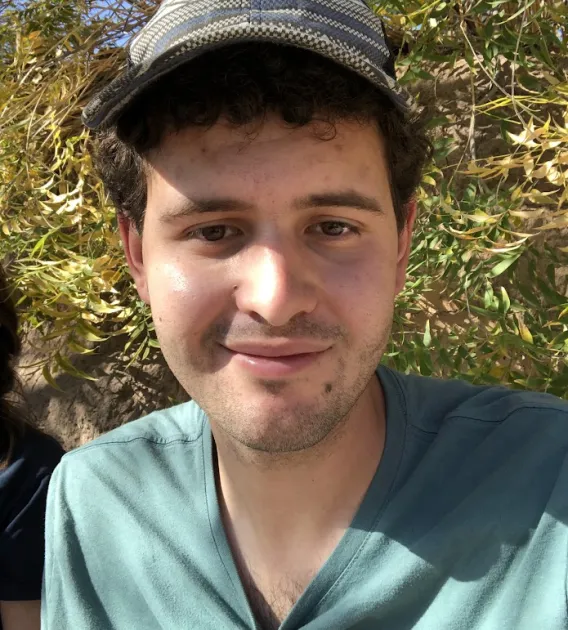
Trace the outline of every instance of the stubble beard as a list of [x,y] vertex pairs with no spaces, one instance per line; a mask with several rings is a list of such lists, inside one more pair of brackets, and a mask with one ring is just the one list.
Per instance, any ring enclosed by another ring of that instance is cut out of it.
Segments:
[[[390,326],[375,344],[369,344],[349,361],[339,359],[334,377],[321,385],[319,391],[314,392],[314,400],[312,404],[303,403],[273,412],[269,418],[259,416],[259,411],[243,397],[234,385],[228,384],[223,387],[223,393],[210,391],[196,396],[196,400],[207,414],[211,424],[219,428],[241,453],[247,450],[261,455],[286,456],[311,449],[340,433],[350,414],[372,379],[386,347],[390,333]],[[277,381],[266,381],[259,384],[269,396],[285,396],[285,389],[294,385]],[[345,380],[349,366],[352,370],[358,370],[355,379]],[[349,357],[349,347],[344,354]]]

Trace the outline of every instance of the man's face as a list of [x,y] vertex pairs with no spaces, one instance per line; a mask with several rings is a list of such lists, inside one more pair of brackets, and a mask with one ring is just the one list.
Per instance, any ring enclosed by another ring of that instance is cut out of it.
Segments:
[[276,118],[269,118],[255,133],[220,122],[210,129],[191,128],[168,136],[148,158],[148,200],[142,237],[127,223],[120,224],[128,258],[141,297],[150,304],[160,344],[168,364],[185,389],[208,414],[212,423],[241,443],[259,451],[288,452],[309,448],[327,436],[348,413],[369,385],[390,333],[395,295],[403,287],[413,213],[408,226],[398,235],[381,139],[373,126],[341,122],[332,140],[320,140],[311,125],[293,130]]

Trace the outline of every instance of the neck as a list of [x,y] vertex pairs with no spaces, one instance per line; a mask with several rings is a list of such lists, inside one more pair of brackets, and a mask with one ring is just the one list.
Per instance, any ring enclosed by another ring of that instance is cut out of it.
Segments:
[[227,435],[213,427],[218,459],[218,478],[220,501],[224,518],[230,537],[237,539],[239,547],[252,545],[258,553],[270,554],[275,545],[282,546],[282,532],[286,531],[284,555],[291,549],[322,547],[322,541],[329,535],[329,553],[349,526],[375,473],[384,448],[386,423],[382,390],[378,378],[373,378],[345,421],[323,441],[308,451],[282,455],[244,452],[231,442]]

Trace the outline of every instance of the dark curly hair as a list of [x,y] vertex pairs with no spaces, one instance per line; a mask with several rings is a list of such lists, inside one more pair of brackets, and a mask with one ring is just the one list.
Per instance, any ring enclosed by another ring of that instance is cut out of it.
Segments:
[[18,320],[11,294],[3,269],[0,266],[0,468],[4,467],[10,460],[16,441],[23,433],[27,423],[8,398],[13,391],[16,383],[16,377],[13,363],[20,353],[21,343],[18,333]]
[[178,131],[189,126],[211,127],[222,117],[237,126],[260,122],[270,113],[276,113],[290,126],[303,126],[315,120],[326,123],[321,140],[334,137],[334,123],[343,120],[375,123],[384,138],[394,206],[399,230],[405,225],[407,207],[420,181],[423,166],[431,157],[432,147],[425,132],[424,121],[417,115],[403,115],[380,91],[364,78],[316,53],[288,46],[256,42],[234,45],[211,51],[165,75],[151,86],[126,110],[112,127],[100,133],[95,148],[95,165],[118,212],[132,220],[138,230],[142,232],[146,199],[146,181],[145,158],[149,151],[159,146],[164,134]]

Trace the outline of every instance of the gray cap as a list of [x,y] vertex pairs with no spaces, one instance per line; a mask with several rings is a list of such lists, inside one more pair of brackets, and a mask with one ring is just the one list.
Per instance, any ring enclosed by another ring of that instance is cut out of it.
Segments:
[[163,0],[157,12],[128,45],[128,65],[127,70],[96,95],[83,111],[83,121],[92,130],[112,124],[131,102],[137,96],[154,81],[180,65],[196,58],[203,53],[226,45],[256,41],[290,45],[318,53],[352,70],[367,79],[387,95],[401,111],[406,112],[414,107],[411,98],[396,82],[394,74],[394,60],[387,44],[382,22],[364,0]]

